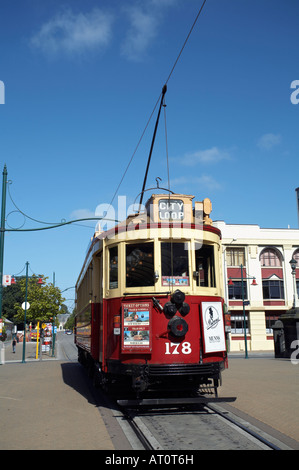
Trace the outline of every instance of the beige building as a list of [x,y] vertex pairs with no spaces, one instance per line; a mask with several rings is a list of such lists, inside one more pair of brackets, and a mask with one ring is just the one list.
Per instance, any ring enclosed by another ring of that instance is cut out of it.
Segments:
[[[246,342],[248,351],[274,351],[273,331],[272,327],[276,320],[285,312],[292,307],[294,299],[294,281],[290,264],[290,259],[295,258],[297,262],[295,295],[298,296],[299,286],[299,229],[264,229],[256,225],[237,225],[227,224],[223,221],[216,221],[212,224],[221,230],[222,235],[224,295],[228,310],[231,316],[231,330],[228,334],[230,351],[244,351]],[[244,329],[244,310],[246,329]],[[243,299],[245,305],[243,311]]]

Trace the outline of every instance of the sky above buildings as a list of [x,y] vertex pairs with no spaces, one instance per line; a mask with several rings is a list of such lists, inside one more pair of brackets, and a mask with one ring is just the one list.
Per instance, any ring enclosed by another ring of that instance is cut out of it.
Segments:
[[[118,196],[122,197],[120,206],[128,208],[140,194],[158,108],[157,104],[163,85],[167,80],[166,109],[167,147],[163,107],[146,188],[156,187],[156,178],[161,177],[160,186],[168,187],[167,156],[168,151],[170,186],[173,191],[194,195],[196,201],[209,197],[213,204],[212,219],[239,224],[257,224],[263,227],[298,228],[295,188],[299,186],[298,167],[299,79],[299,4],[297,0],[207,0],[184,49],[171,75],[172,68],[202,4],[203,0],[3,0],[0,5],[0,170],[7,164],[9,184],[6,228],[27,228],[46,227],[37,220],[50,224],[93,216],[113,200],[112,206],[118,219]],[[49,230],[32,232],[5,232],[4,274],[19,274],[29,260],[31,273],[46,275],[62,289],[74,286],[96,223],[91,221]],[[74,290],[66,291],[69,307],[73,304]],[[16,208],[32,218],[25,218]]]

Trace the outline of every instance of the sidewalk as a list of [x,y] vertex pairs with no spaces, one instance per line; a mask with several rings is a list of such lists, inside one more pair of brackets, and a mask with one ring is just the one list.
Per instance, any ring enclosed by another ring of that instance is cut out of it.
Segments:
[[289,359],[275,359],[273,353],[249,353],[249,358],[245,360],[244,355],[230,353],[228,362],[229,366],[222,374],[222,385],[219,390],[219,397],[236,397],[236,401],[224,407],[246,419],[250,417],[258,421],[257,426],[264,425],[265,431],[276,430],[279,439],[279,432],[297,442],[291,443],[299,450],[299,364],[292,364]]
[[0,365],[0,450],[114,450],[115,448],[99,409],[90,390],[82,367],[77,363],[67,363],[56,360],[33,361],[24,363],[17,362]]
[[[11,341],[4,343],[5,351],[5,363],[9,363],[13,361],[22,361],[23,357],[23,341],[17,343],[16,347],[16,351],[17,352],[13,353],[12,348],[12,342]],[[33,342],[26,342],[25,347],[25,362],[29,361],[40,360],[40,355],[38,350],[38,357],[36,360],[36,342],[32,341]],[[55,357],[52,357],[52,350],[42,353],[42,359],[55,359]],[[55,346],[55,351],[57,348]]]

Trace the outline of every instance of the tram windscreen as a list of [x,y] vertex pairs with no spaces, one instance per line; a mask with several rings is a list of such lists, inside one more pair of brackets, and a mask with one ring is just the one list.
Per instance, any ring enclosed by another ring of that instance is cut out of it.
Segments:
[[126,246],[126,287],[154,286],[154,244],[151,242],[149,243],[130,244]]
[[162,242],[161,245],[162,274],[162,285],[168,285],[189,286],[189,274],[188,251],[188,245],[182,242],[174,243]]
[[196,271],[198,272],[197,281],[197,286],[208,287],[215,287],[215,279],[214,256],[214,250],[213,246],[209,245],[200,245],[199,249],[195,249],[196,267]]

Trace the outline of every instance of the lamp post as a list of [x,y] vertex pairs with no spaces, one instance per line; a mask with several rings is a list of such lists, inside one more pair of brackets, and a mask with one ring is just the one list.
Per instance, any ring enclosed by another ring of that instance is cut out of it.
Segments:
[[54,314],[53,318],[52,327],[52,357],[56,356],[55,355],[55,338],[56,336],[55,331],[55,327],[56,317]]
[[297,263],[296,259],[292,258],[289,262],[292,270],[293,284],[293,308],[297,308],[298,306],[297,285],[296,287],[296,269]]
[[[0,324],[2,321],[2,307],[3,285],[3,271],[4,249],[5,225],[6,201],[7,179],[7,168],[5,164],[3,172],[2,193],[1,217],[0,240]],[[0,340],[0,363],[3,364],[5,363],[5,359],[4,355],[5,355],[4,343]]]
[[28,272],[29,262],[26,262],[26,277],[25,292],[25,296],[24,315],[24,331],[23,342],[23,346],[22,363],[26,363],[25,358],[26,338],[26,316],[28,304],[27,300],[28,288]]
[[[255,277],[251,276],[244,277],[243,274],[243,266],[242,264],[240,265],[241,271],[241,289],[242,297],[243,317],[244,333],[245,353],[245,359],[248,359],[247,335],[246,328],[246,319],[245,304],[244,281],[247,280],[251,279],[253,280],[251,285],[255,286],[257,285]],[[228,285],[233,285],[233,281],[230,277]]]

